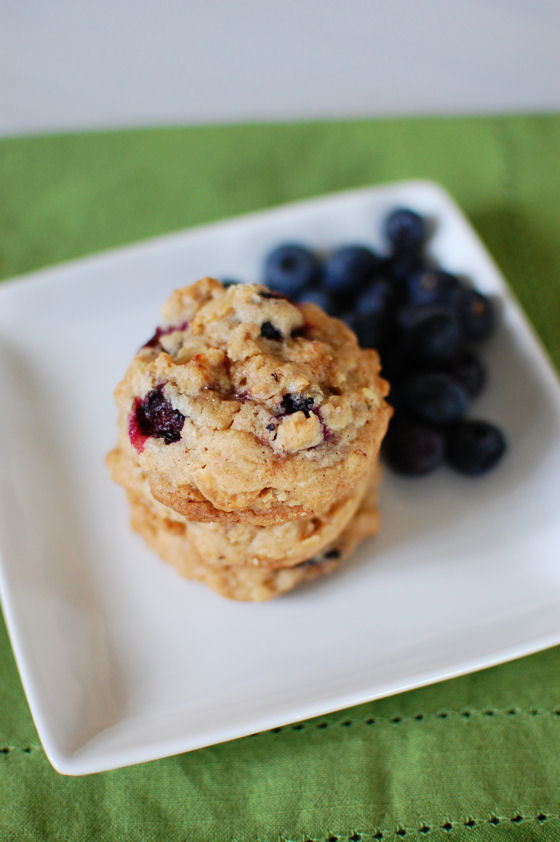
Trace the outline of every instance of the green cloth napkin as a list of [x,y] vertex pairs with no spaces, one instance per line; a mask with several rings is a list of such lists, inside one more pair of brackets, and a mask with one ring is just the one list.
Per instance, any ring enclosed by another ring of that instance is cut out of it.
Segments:
[[[347,842],[408,839],[434,841],[560,840],[560,648],[554,649],[495,668],[244,739],[147,764],[81,778],[60,777],[47,763],[31,720],[3,625],[0,631],[0,840],[203,840],[210,842]],[[330,191],[412,177],[438,180],[451,192],[473,222],[517,294],[556,364],[560,364],[560,115],[530,117],[425,119],[189,128],[7,139],[0,142],[0,278],[171,230]]]

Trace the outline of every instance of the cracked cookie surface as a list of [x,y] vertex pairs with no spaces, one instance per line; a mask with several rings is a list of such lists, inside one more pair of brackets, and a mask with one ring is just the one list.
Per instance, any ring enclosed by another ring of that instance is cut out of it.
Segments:
[[226,287],[208,278],[174,292],[163,308],[161,325],[137,354],[115,392],[119,413],[119,450],[135,461],[144,474],[153,498],[191,521],[270,525],[324,514],[337,501],[349,495],[372,469],[392,411],[384,400],[389,387],[379,374],[379,360],[375,350],[361,350],[352,331],[311,304],[295,304],[259,285],[248,284]]

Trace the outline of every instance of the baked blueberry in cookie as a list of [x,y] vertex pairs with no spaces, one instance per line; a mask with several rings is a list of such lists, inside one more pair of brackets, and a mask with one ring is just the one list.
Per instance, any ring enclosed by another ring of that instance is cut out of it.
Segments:
[[143,399],[136,398],[129,420],[129,436],[137,451],[141,453],[146,439],[151,437],[160,438],[167,444],[179,441],[185,418],[183,414],[172,407],[169,401],[164,397],[163,390],[165,384],[159,384],[156,388],[151,390]]
[[160,338],[176,331],[182,331],[188,328],[188,322],[184,322],[180,324],[165,327],[157,326],[152,337],[145,343],[143,347],[158,347],[160,344]]
[[306,417],[309,417],[310,411],[314,404],[314,399],[313,397],[300,394],[286,394],[282,399],[281,404],[282,410],[284,414],[292,414],[299,411],[303,412]]
[[265,321],[261,326],[261,336],[276,341],[281,341],[283,338],[282,333],[269,321]]

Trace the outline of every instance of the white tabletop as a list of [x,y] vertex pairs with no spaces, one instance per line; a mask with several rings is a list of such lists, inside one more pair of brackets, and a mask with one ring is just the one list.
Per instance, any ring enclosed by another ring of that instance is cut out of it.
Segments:
[[313,0],[74,0],[0,0],[0,134],[48,130],[277,119],[551,110],[560,108],[560,2],[553,0]]

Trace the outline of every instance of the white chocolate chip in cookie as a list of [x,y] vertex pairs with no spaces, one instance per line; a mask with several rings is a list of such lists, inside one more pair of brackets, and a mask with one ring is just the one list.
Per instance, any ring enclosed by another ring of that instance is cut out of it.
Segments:
[[363,387],[362,392],[363,396],[367,404],[371,405],[373,407],[378,407],[380,404],[380,397],[371,389],[367,387]]
[[287,452],[294,452],[310,448],[316,446],[322,442],[323,438],[323,434],[321,422],[315,414],[310,413],[307,418],[303,411],[299,411],[284,418],[278,428],[275,446]]

